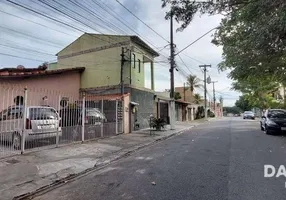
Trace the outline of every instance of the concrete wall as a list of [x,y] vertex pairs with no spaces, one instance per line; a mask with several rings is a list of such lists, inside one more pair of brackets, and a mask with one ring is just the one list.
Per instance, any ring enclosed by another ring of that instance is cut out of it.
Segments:
[[149,127],[149,123],[150,115],[153,114],[154,116],[154,92],[149,91],[145,91],[137,89],[131,88],[131,101],[134,102],[138,103],[137,118],[139,124],[141,129],[143,128],[147,128]]
[[24,89],[26,86],[28,96],[27,100],[28,105],[48,105],[57,108],[59,103],[59,97],[64,97],[68,98],[71,102],[79,100],[80,78],[80,73],[68,73],[64,74],[60,74],[45,76],[39,76],[22,79],[4,80],[0,80],[0,108],[1,110],[15,104],[13,101],[16,96],[24,96]]
[[130,96],[128,95],[129,96],[125,96],[124,99],[123,114],[123,124],[124,124],[123,128],[123,132],[126,134],[131,132],[130,127],[130,117],[129,112]]

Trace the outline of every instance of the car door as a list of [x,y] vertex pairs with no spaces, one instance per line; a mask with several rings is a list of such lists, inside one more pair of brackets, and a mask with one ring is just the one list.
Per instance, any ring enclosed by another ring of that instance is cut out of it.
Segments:
[[267,119],[268,110],[262,115],[261,121],[261,125],[264,129],[265,128],[265,124]]

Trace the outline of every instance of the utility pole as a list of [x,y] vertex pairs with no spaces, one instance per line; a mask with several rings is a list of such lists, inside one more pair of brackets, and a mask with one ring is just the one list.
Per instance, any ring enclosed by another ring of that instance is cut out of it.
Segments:
[[174,128],[175,130],[175,109],[174,92],[174,67],[175,69],[174,58],[175,53],[174,51],[173,34],[173,14],[171,9],[170,24],[170,71],[170,99],[171,97],[170,106],[170,123],[172,131]]
[[184,85],[184,89],[183,87],[184,97],[184,101],[186,101],[185,96],[185,90],[186,92],[185,86],[185,82]]
[[[121,57],[121,63],[120,78],[120,83],[121,95],[125,94],[124,93],[124,77],[123,79],[124,73],[124,64],[127,60],[125,58],[125,53],[126,53],[124,49],[124,47],[122,47],[122,51],[120,55]],[[128,50],[129,49],[125,50],[128,51]]]
[[204,94],[205,108],[205,119],[207,119],[207,95],[206,80],[207,82],[206,77],[207,67],[211,67],[211,65],[201,65],[198,67],[203,68],[204,74]]
[[216,118],[216,104],[215,91],[215,83],[219,81],[212,81],[213,85],[213,94],[214,108],[214,112]]

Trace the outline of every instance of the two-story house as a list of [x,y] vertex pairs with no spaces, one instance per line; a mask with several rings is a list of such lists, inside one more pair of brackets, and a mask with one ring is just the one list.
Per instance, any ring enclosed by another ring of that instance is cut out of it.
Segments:
[[[57,54],[58,58],[57,65],[53,64],[52,67],[58,69],[80,67],[85,67],[85,71],[81,75],[81,91],[88,93],[98,94],[102,95],[109,94],[121,94],[121,82],[123,82],[124,93],[130,93],[130,106],[128,110],[130,110],[130,130],[133,131],[135,122],[141,128],[148,127],[148,120],[154,109],[154,68],[153,63],[155,57],[159,56],[159,54],[137,36],[107,35],[85,33]],[[145,68],[146,66],[150,67],[151,75],[151,88],[149,89],[145,88]]]

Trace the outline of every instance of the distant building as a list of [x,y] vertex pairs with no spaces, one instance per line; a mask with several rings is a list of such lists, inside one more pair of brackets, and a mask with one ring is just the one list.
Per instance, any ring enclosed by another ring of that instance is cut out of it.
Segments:
[[188,102],[193,103],[194,98],[193,96],[193,92],[191,90],[186,87],[175,87],[175,92],[176,92],[180,93],[181,99],[182,100]]
[[15,98],[23,97],[24,93],[24,88],[27,88],[28,92],[28,96],[27,103],[31,105],[48,105],[57,108],[59,104],[59,97],[65,98],[65,95],[77,99],[79,98],[80,84],[80,74],[84,71],[84,67],[77,68],[63,69],[49,70],[45,67],[31,68],[18,67],[16,68],[6,68],[0,69],[0,94],[1,102],[0,108],[1,110],[5,108],[14,104]]

